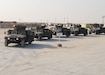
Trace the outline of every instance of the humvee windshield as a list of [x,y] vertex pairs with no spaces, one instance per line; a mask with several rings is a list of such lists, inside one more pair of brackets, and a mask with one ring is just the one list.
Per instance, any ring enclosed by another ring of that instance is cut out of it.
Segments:
[[37,31],[39,32],[43,32],[43,28],[38,28]]
[[13,34],[17,34],[17,31],[15,30],[11,30],[11,32],[9,33]]
[[57,27],[58,32],[59,31],[62,31],[62,27]]
[[20,34],[25,35],[26,34],[24,30],[18,30],[20,31],[15,30],[11,30],[7,33],[12,34]]
[[96,28],[99,27],[101,26],[98,24],[95,24],[92,26]]
[[27,33],[23,30],[19,30],[17,34],[20,34],[25,35]]

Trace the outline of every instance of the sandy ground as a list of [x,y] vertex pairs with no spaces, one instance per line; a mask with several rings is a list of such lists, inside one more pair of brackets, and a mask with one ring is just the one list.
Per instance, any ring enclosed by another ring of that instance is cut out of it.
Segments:
[[5,47],[4,44],[4,34],[3,34],[6,29],[0,29],[0,34],[1,32],[0,39],[0,75],[105,75],[105,35],[90,35],[85,37],[81,36],[71,36],[68,38],[61,38],[61,44],[64,46],[61,48],[57,47],[57,44],[59,44],[58,39],[59,38],[54,38],[50,40],[36,41],[33,42],[32,45],[27,45],[23,48],[15,44],[10,44],[9,47]]

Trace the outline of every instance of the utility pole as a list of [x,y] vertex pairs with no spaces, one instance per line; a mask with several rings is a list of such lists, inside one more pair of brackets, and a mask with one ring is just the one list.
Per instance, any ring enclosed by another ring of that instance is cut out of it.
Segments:
[[23,19],[19,18],[19,22],[22,22],[22,20]]
[[69,23],[69,15],[67,15],[67,23]]
[[56,24],[57,20],[55,17],[55,22]]
[[102,23],[104,26],[104,20],[105,16],[102,16]]
[[66,23],[65,20],[65,16],[64,19],[64,25]]

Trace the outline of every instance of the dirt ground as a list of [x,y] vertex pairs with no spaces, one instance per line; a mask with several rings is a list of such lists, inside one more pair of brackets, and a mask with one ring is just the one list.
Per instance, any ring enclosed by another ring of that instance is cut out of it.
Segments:
[[[10,44],[9,47],[5,47],[4,44],[4,32],[8,30],[6,29],[0,29],[0,67],[0,75],[105,75],[105,35],[94,35],[94,34],[86,36],[87,37],[81,36],[71,36],[68,38],[62,37],[60,43],[58,38],[54,38],[50,40],[36,41],[33,42],[32,45],[26,45],[25,47],[21,47],[16,44]],[[56,45],[60,44],[58,43],[62,44],[62,47],[60,48]]]

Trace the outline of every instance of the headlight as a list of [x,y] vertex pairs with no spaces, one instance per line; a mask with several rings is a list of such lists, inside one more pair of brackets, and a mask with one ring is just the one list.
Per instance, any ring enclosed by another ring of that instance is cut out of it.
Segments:
[[16,40],[19,40],[19,38],[16,38]]
[[10,38],[7,39],[10,40]]

